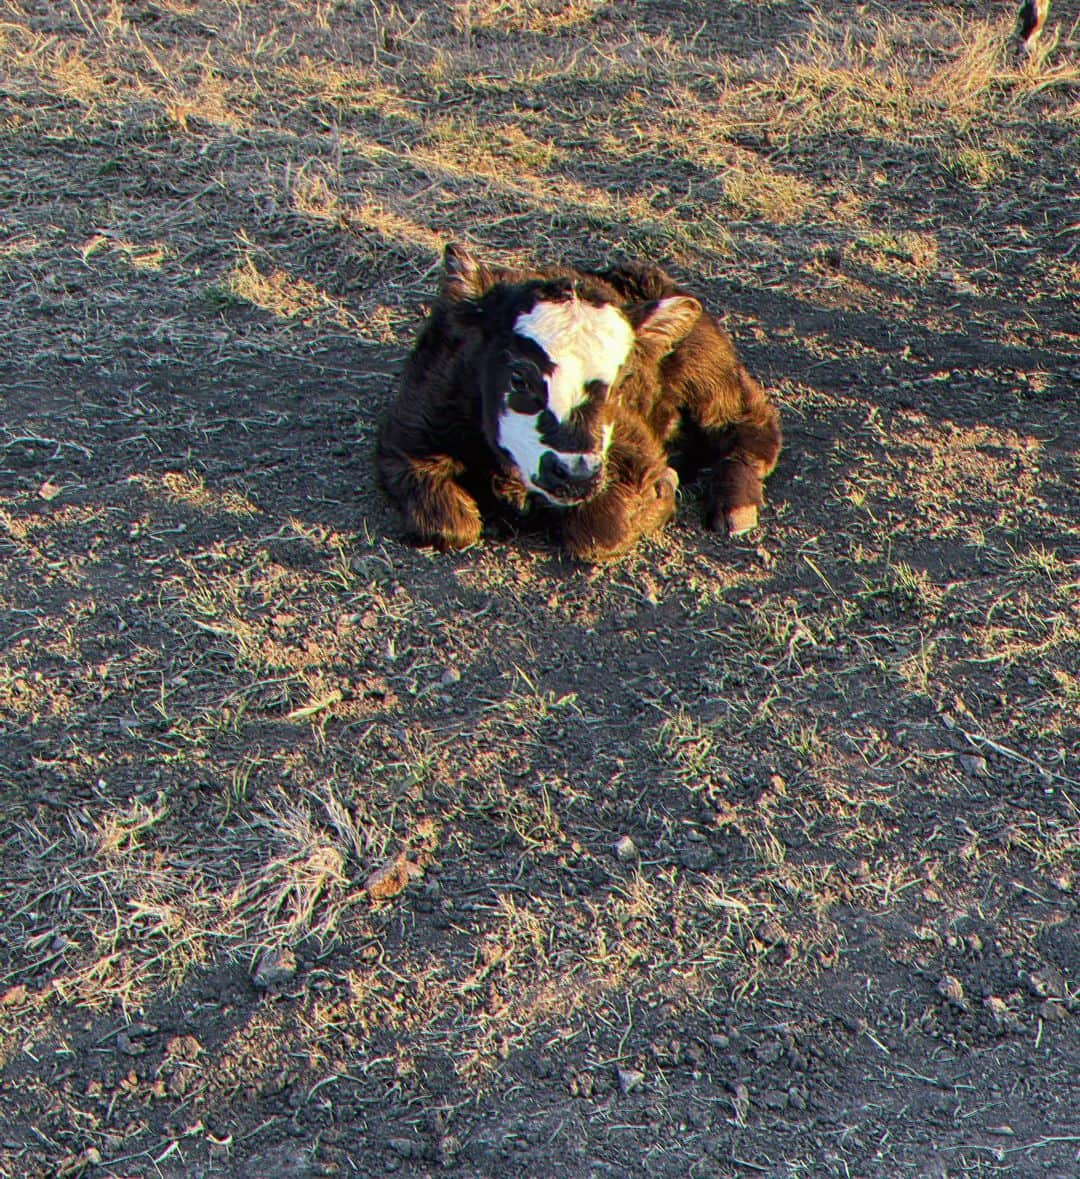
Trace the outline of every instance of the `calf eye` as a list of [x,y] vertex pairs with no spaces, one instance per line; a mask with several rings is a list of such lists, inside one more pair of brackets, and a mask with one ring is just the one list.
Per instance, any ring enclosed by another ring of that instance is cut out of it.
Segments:
[[510,379],[510,387],[507,397],[507,407],[516,413],[534,414],[539,412],[546,406],[546,399],[542,393],[534,387],[522,373],[513,372]]

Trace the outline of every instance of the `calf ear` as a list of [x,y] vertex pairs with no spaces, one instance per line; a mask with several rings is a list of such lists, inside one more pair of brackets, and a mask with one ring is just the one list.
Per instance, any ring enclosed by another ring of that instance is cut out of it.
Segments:
[[536,273],[502,265],[478,261],[462,244],[450,243],[445,247],[444,258],[443,295],[453,302],[479,299],[497,285],[522,282],[540,275]]
[[478,297],[491,282],[485,283],[485,269],[462,245],[451,243],[444,248],[444,269],[443,289],[445,296],[454,301]]
[[662,355],[668,353],[689,334],[702,314],[702,306],[695,298],[680,295],[649,302],[626,310],[639,341],[656,350]]

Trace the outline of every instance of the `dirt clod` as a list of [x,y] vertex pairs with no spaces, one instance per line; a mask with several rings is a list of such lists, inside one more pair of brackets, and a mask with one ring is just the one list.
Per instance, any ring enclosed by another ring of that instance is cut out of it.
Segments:
[[292,980],[297,971],[297,960],[294,951],[288,946],[265,951],[260,957],[252,976],[252,982],[258,988],[264,990],[279,986]]
[[419,865],[409,860],[405,854],[401,853],[395,858],[384,863],[372,871],[365,880],[364,889],[372,900],[379,901],[389,899],[403,891],[412,880],[421,877],[424,871]]

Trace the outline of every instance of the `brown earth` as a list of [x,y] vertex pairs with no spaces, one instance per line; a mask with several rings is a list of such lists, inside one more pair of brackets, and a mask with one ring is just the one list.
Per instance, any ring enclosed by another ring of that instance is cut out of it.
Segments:
[[[1080,1168],[1077,875],[1080,771],[1080,318],[1080,13],[1058,0],[1037,58],[1016,61],[1009,4],[638,3],[276,4],[190,2],[39,6],[12,1],[0,21],[0,265],[6,333],[0,356],[0,1067],[0,1174],[7,1176],[784,1176],[1074,1176]],[[372,484],[372,435],[451,237],[508,260],[600,262],[618,252],[662,261],[718,311],[782,408],[787,442],[759,531],[736,543],[702,529],[700,488],[685,488],[677,522],[614,569],[575,567],[548,537],[495,527],[476,550],[448,557],[410,547]]]

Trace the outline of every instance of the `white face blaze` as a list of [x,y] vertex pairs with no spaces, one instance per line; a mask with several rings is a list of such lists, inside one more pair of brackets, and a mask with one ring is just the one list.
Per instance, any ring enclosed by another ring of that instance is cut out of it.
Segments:
[[[594,380],[612,386],[634,343],[634,333],[629,323],[613,305],[594,305],[576,299],[557,302],[538,302],[530,312],[518,316],[513,332],[540,345],[554,366],[553,371],[545,377],[548,411],[561,423],[566,422],[575,409],[588,401],[587,385]],[[600,470],[611,436],[611,427],[605,427],[599,451],[565,453],[554,450],[540,436],[540,414],[517,413],[507,407],[499,418],[499,444],[509,453],[526,483],[534,490],[545,492],[536,483],[542,457],[550,452],[575,471],[588,475]]]

